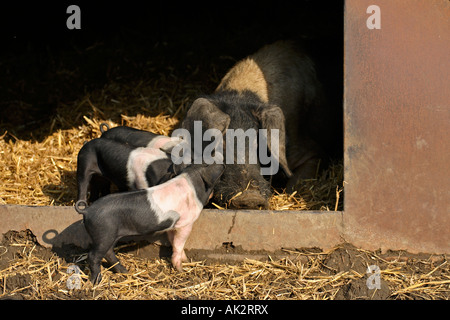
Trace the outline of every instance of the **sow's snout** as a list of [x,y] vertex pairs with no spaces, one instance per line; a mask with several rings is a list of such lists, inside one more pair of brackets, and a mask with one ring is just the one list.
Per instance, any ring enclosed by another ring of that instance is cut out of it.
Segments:
[[225,170],[220,180],[217,184],[214,190],[214,202],[224,207],[235,209],[268,209],[268,200],[271,194],[270,185],[259,173],[260,165],[249,165],[229,164],[225,166]]
[[247,209],[251,209],[260,208],[267,209],[268,205],[267,199],[262,196],[257,190],[245,190],[239,195],[234,198],[230,201],[230,208]]

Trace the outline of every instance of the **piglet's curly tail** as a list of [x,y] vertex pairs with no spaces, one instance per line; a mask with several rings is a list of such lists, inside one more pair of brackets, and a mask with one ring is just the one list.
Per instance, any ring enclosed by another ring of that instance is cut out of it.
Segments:
[[[87,210],[86,210],[88,206],[87,202],[84,200],[78,200],[75,204],[75,210],[80,214],[86,214],[87,212]],[[81,209],[80,206],[83,207],[85,208],[83,209]]]

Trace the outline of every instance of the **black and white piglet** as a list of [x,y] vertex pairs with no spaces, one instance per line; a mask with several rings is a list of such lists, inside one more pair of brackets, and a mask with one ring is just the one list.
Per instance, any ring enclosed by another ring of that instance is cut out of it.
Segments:
[[100,197],[110,193],[110,184],[111,182],[117,186],[120,191],[141,189],[153,186],[164,182],[176,175],[176,170],[182,171],[183,165],[174,166],[171,160],[170,155],[157,148],[148,148],[141,147],[137,148],[128,144],[124,144],[111,139],[97,138],[86,143],[80,150],[78,154],[77,173],[78,195],[77,200],[87,200],[88,187],[91,186],[91,190],[90,201],[94,201]]
[[80,200],[74,205],[77,212],[83,214],[84,225],[93,242],[88,257],[88,261],[91,272],[91,281],[99,283],[101,279],[101,261],[104,256],[111,265],[117,264],[112,269],[117,272],[127,272],[126,268],[121,265],[113,250],[118,240],[124,236],[145,235],[168,231],[168,237],[173,247],[172,264],[177,270],[182,271],[182,261],[187,259],[183,249],[192,229],[193,224],[197,219],[204,206],[210,199],[214,186],[224,171],[224,165],[220,164],[210,165],[192,165],[188,167],[178,176],[162,184],[142,190],[111,194],[98,200],[85,209],[79,208],[86,205],[86,201]]
[[147,131],[125,126],[119,126],[111,128],[105,123],[100,124],[100,130],[102,134],[101,138],[109,139],[136,147],[161,148],[165,150],[169,151],[176,145],[181,142],[180,138],[176,137],[171,137],[157,134]]

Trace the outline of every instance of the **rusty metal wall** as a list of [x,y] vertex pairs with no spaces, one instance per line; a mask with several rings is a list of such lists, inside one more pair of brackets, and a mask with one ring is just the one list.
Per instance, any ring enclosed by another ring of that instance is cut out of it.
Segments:
[[[387,248],[429,252],[450,252],[450,0],[407,0],[403,1],[381,0],[347,0],[345,6],[344,111],[345,143],[345,196],[344,223],[346,240],[369,249]],[[380,29],[369,29],[366,24],[372,13],[365,12],[370,5],[377,5],[380,10]]]

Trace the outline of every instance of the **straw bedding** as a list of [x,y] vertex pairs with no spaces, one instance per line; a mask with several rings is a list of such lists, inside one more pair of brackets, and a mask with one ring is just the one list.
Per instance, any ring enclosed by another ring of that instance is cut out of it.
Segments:
[[[192,261],[183,265],[183,272],[176,272],[165,258],[143,258],[131,253],[119,252],[118,257],[128,270],[129,274],[115,274],[103,268],[103,279],[100,284],[93,286],[88,279],[89,272],[85,260],[86,254],[76,254],[66,259],[62,259],[48,249],[39,246],[30,231],[8,232],[0,246],[0,299],[208,299],[409,299],[450,299],[450,268],[446,256],[436,255],[411,255],[404,252],[388,252],[384,254],[362,250],[345,243],[325,252],[318,249],[298,250],[284,250],[287,256],[283,257],[272,257],[268,254],[266,259],[255,260],[250,257],[241,262],[220,264],[213,261]],[[366,284],[368,276],[366,270],[368,265],[377,265],[380,269],[380,289],[368,289]],[[73,273],[69,274],[67,269],[75,263],[81,269],[79,289],[69,289],[68,284],[73,278]]]

